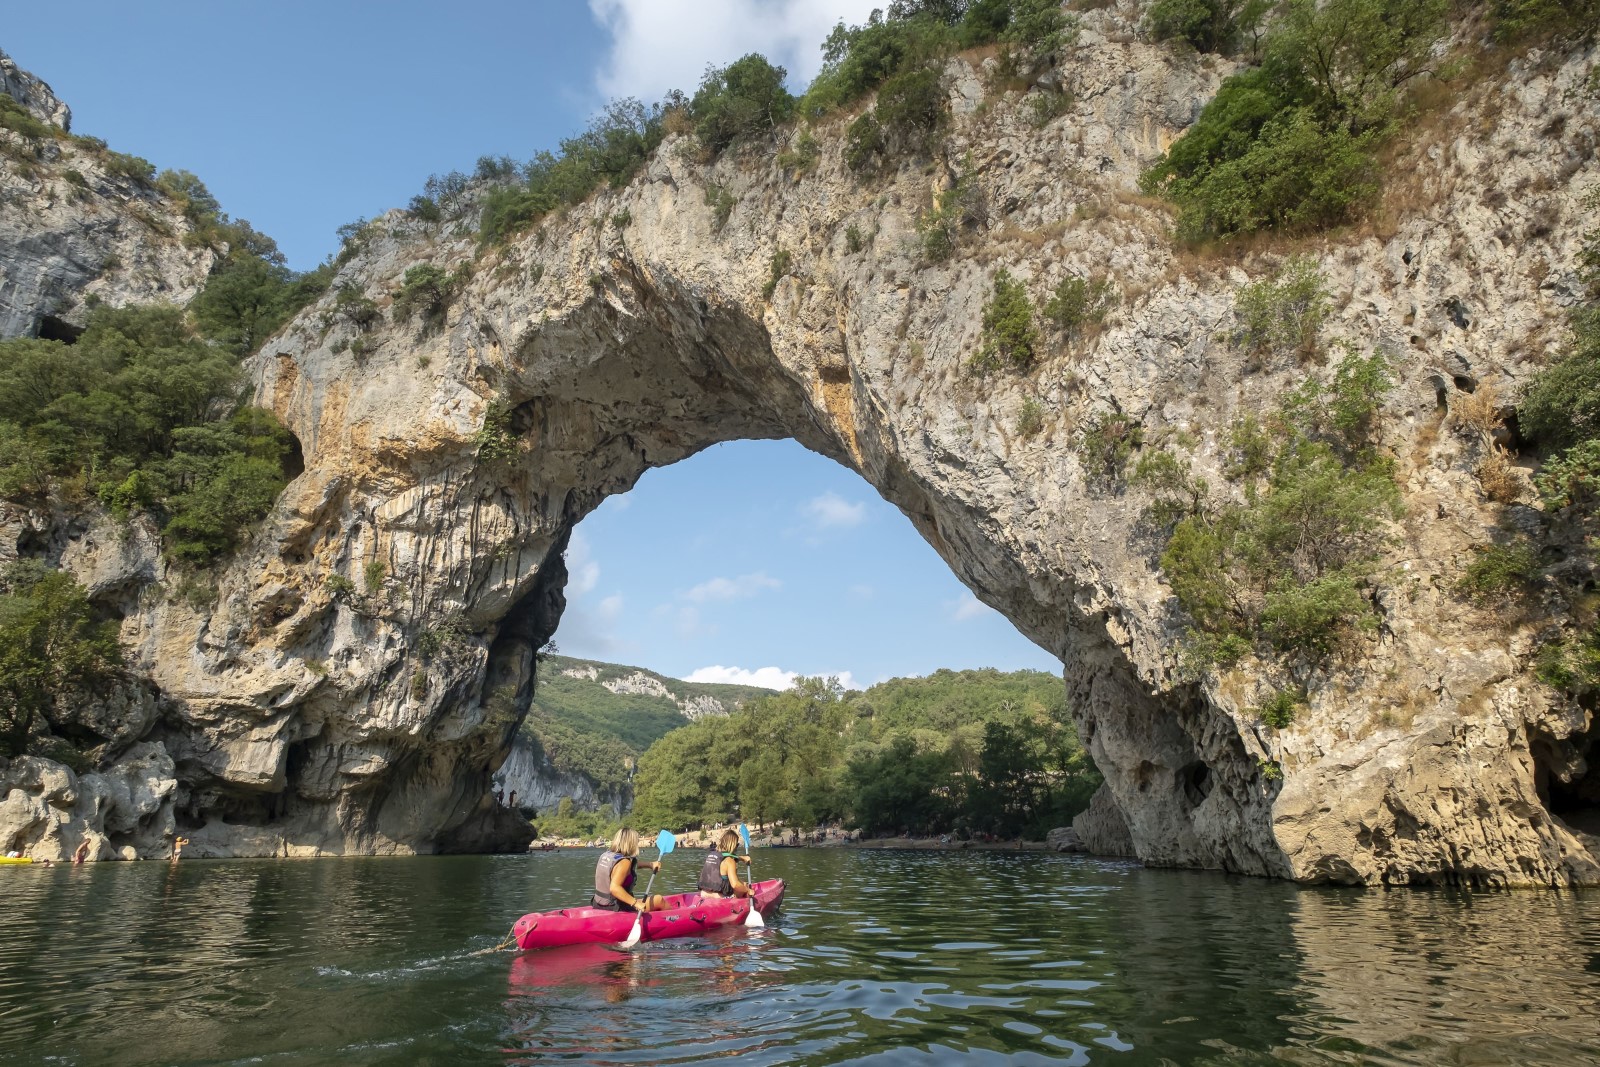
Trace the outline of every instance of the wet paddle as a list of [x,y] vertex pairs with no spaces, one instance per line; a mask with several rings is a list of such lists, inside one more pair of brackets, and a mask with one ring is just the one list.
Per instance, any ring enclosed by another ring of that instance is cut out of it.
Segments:
[[[662,859],[676,848],[676,837],[669,831],[663,828],[658,834],[656,840],[659,855]],[[642,926],[644,911],[637,912],[635,922],[627,938],[621,943],[623,948],[632,948],[638,943],[642,935]],[[651,898],[651,891],[656,872],[652,871],[643,899],[648,903]]]
[[[744,922],[746,928],[763,928],[765,924],[764,920],[757,907],[757,903],[754,892],[754,880],[751,865],[747,863],[746,877],[751,887],[750,907]],[[751,843],[748,828],[746,824],[741,823],[738,829],[747,857],[751,852]]]

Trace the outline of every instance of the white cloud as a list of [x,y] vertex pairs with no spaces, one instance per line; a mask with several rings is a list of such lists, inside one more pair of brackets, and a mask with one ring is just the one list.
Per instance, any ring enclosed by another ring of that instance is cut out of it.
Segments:
[[952,622],[963,622],[992,613],[993,609],[984,604],[969,592],[954,600],[946,602],[945,606]]
[[[742,668],[715,665],[697,669],[682,679],[689,682],[734,684],[754,686],[782,691],[790,688],[800,673],[771,666],[750,670]],[[851,672],[846,671],[833,674],[844,688],[855,690],[863,688],[853,677]]]
[[612,38],[610,51],[595,79],[597,88],[604,97],[635,96],[647,102],[659,100],[673,88],[693,94],[708,64],[722,66],[750,52],[760,52],[789,71],[791,88],[805,85],[815,75],[821,64],[821,44],[840,19],[852,24],[863,23],[873,7],[886,7],[884,0],[589,0],[589,7],[597,22]]
[[613,621],[620,617],[624,604],[624,600],[621,594],[613,594],[602,599],[597,606],[597,615],[606,620]]
[[875,599],[876,591],[872,585],[863,583],[849,585],[847,592],[851,599],[859,601],[869,601]]
[[593,591],[601,577],[599,563],[592,558],[590,545],[582,535],[575,532],[570,540],[565,557],[568,574],[566,594],[569,599],[578,599]]
[[803,513],[819,527],[852,527],[860,524],[866,516],[866,503],[850,503],[830,490],[806,502],[802,508]]
[[729,601],[753,597],[764,591],[781,588],[782,583],[763,572],[755,572],[734,578],[716,577],[695,586],[684,594],[685,598],[694,603],[703,603],[717,601]]

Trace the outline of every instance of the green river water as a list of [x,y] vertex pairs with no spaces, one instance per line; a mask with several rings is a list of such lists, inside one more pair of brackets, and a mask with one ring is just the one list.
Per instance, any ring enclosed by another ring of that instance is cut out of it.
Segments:
[[[595,852],[445,858],[103,864],[77,869],[0,868],[0,1062],[8,1064],[669,1064],[733,1061],[743,1064],[1576,1064],[1600,1062],[1600,894],[1313,890],[1261,880],[1032,853],[938,853],[815,849],[757,851],[755,875],[789,880],[784,912],[767,930],[649,944],[629,953],[607,946],[481,956],[522,912],[575,904],[591,879]],[[700,856],[670,856],[662,889],[688,888]]]

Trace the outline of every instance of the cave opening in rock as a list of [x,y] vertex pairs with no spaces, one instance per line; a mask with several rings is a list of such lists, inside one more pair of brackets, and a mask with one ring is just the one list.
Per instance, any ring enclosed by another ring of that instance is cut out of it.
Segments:
[[54,316],[45,315],[40,319],[37,329],[37,337],[41,340],[54,340],[70,345],[75,343],[83,332],[83,327],[76,326]]
[[1549,813],[1575,831],[1591,837],[1600,837],[1600,754],[1600,722],[1594,722],[1586,732],[1563,739],[1554,739],[1544,735],[1536,735],[1532,742],[1536,773],[1535,781],[1539,796]]

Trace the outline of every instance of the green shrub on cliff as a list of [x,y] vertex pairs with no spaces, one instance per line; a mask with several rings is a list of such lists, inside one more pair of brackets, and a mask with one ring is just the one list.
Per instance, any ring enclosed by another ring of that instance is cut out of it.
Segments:
[[237,366],[227,353],[195,336],[177,308],[97,309],[76,345],[34,340],[0,341],[0,438],[16,441],[16,448],[0,466],[0,490],[13,497],[40,496],[53,485],[72,493],[88,493],[119,515],[148,509],[162,521],[169,555],[188,562],[204,562],[233,547],[247,525],[263,516],[284,484],[293,440],[269,413],[248,407],[228,413],[241,385]]
[[1259,641],[1277,651],[1320,659],[1335,653],[1352,635],[1373,629],[1378,621],[1365,591],[1385,540],[1387,523],[1402,513],[1392,462],[1364,445],[1378,406],[1391,385],[1381,353],[1366,358],[1348,349],[1327,383],[1309,380],[1268,420],[1275,431],[1261,474],[1247,477],[1241,498],[1200,506],[1176,524],[1160,561],[1163,573],[1196,628],[1194,644],[1200,662],[1230,662]]
[[737,143],[766,135],[790,118],[796,102],[783,86],[787,73],[784,68],[774,66],[763,56],[752,52],[724,68],[709,68],[688,107],[689,118],[693,121],[696,136],[713,156]]
[[1146,191],[1170,197],[1180,206],[1179,234],[1192,241],[1267,229],[1306,231],[1346,222],[1378,192],[1375,149],[1392,128],[1402,87],[1429,70],[1434,46],[1444,32],[1449,0],[1287,0],[1265,46],[1261,66],[1230,76],[1190,129],[1141,180]]
[[114,674],[123,663],[114,621],[102,620],[89,602],[85,589],[65,573],[33,560],[20,560],[0,571],[0,757],[14,757],[49,746],[54,729],[73,730],[64,715],[64,701],[74,693],[85,693]]
[[[503,241],[528,228],[552,211],[580,203],[603,184],[617,189],[631,180],[666,135],[666,115],[688,109],[682,94],[673,94],[661,104],[648,108],[635,98],[613,99],[580,135],[560,141],[559,153],[540,152],[522,168],[523,182],[507,184],[513,176],[498,162],[489,181],[494,182],[483,196],[479,230],[480,239],[487,244]],[[452,205],[466,196],[467,180],[463,175],[459,187],[440,188],[428,194],[438,202]]]
[[1273,7],[1272,0],[1153,0],[1146,14],[1146,26],[1155,40],[1182,39],[1199,51],[1230,54],[1257,37],[1262,20]]
[[983,310],[980,348],[968,363],[975,373],[981,374],[1005,368],[1025,368],[1032,364],[1039,342],[1038,333],[1033,320],[1034,309],[1025,285],[1002,268],[994,277],[993,294]]
[[1591,39],[1600,25],[1600,0],[1493,0],[1491,10],[1495,20],[1495,37],[1503,41],[1519,41],[1546,35],[1570,35]]

